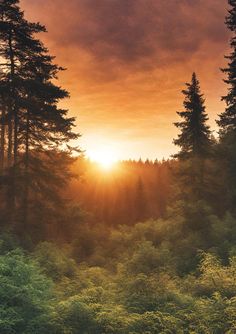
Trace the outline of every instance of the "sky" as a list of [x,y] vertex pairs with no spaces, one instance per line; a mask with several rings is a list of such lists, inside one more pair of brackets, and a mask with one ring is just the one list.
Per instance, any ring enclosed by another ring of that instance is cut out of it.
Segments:
[[90,158],[99,152],[107,152],[118,159],[156,159],[167,158],[178,150],[172,143],[178,132],[173,123],[179,119],[175,111],[182,111],[183,96],[181,91],[190,80],[193,72],[197,73],[205,97],[209,121],[213,131],[217,131],[215,120],[225,107],[220,97],[227,91],[220,68],[225,67],[224,55],[229,53],[228,43],[230,35],[224,24],[227,8],[227,0],[68,0],[21,0],[21,6],[25,11],[26,18],[44,24],[49,32],[41,36],[51,54],[56,55],[56,63],[68,69],[59,75],[59,84],[70,92],[71,98],[63,103],[70,111],[70,115],[76,116],[77,129],[82,135],[78,143]]

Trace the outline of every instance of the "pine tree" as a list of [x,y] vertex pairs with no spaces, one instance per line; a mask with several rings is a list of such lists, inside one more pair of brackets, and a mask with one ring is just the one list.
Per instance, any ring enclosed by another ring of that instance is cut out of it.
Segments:
[[[1,126],[1,146],[7,146],[7,163],[3,161],[5,172],[8,176],[8,193],[7,200],[9,212],[15,212],[16,207],[20,211],[20,215],[27,225],[29,209],[32,209],[32,204],[37,202],[37,206],[42,208],[43,203],[48,210],[53,207],[53,202],[57,202],[59,191],[54,187],[61,188],[70,175],[65,166],[71,162],[70,155],[71,150],[69,146],[66,154],[65,148],[69,140],[78,138],[77,134],[73,133],[74,119],[67,116],[68,111],[58,107],[58,102],[69,96],[68,92],[55,84],[58,72],[63,69],[57,65],[53,64],[53,57],[49,55],[47,49],[40,40],[35,37],[37,33],[46,32],[46,28],[38,23],[31,23],[24,19],[24,13],[19,9],[18,0],[1,0],[0,5],[0,55],[3,60],[0,65],[2,75],[0,83],[0,94],[2,109]],[[2,158],[6,156],[1,153]],[[8,135],[6,139],[6,129]]]
[[220,128],[220,140],[217,153],[217,165],[219,165],[220,170],[223,171],[222,176],[222,182],[226,187],[226,191],[223,198],[226,199],[225,211],[226,210],[230,211],[236,214],[235,201],[236,203],[236,168],[235,170],[236,162],[236,0],[229,0],[228,2],[230,6],[226,20],[226,25],[233,35],[230,41],[231,51],[230,55],[224,57],[228,60],[228,66],[221,71],[226,74],[227,78],[223,81],[228,85],[228,91],[227,95],[222,97],[222,99],[226,104],[226,108],[224,112],[220,114],[220,118],[217,122]]
[[235,134],[236,130],[236,0],[229,0],[228,2],[231,7],[233,7],[229,10],[229,14],[226,18],[226,24],[229,30],[234,33],[231,39],[230,44],[232,51],[230,55],[224,57],[229,60],[228,67],[222,70],[223,72],[227,74],[227,79],[224,80],[225,83],[229,85],[228,94],[222,98],[226,103],[227,106],[225,111],[220,115],[220,120],[216,121],[220,127],[220,131],[222,135],[226,134],[233,131]]
[[[49,163],[48,156],[53,160],[58,159],[60,154],[58,147],[60,148],[71,139],[75,139],[78,137],[72,130],[74,123],[74,118],[70,118],[66,117],[68,111],[57,107],[58,101],[68,97],[68,93],[64,90],[52,83],[52,79],[56,79],[56,74],[62,69],[52,63],[53,58],[47,54],[47,50],[42,46],[40,42],[35,40],[38,45],[37,49],[22,63],[21,68],[23,80],[22,85],[26,98],[22,100],[22,106],[25,111],[21,117],[20,126],[20,140],[24,153],[24,157],[22,161],[24,172],[25,187],[23,205],[24,209],[23,213],[24,219],[27,222],[29,198],[33,199],[32,190],[29,197],[30,190],[37,188],[37,204],[44,202],[47,198],[47,204],[58,199],[54,185],[62,186],[62,177],[56,177],[56,169]],[[64,162],[71,160],[64,157]],[[66,179],[66,173],[62,176]],[[44,188],[44,192],[38,191]],[[61,165],[64,163],[61,159]]]
[[[1,71],[0,94],[2,110],[2,115],[5,115],[1,118],[2,132],[2,136],[1,140],[2,144],[6,141],[7,151],[7,162],[3,161],[2,165],[6,167],[5,171],[7,183],[7,199],[6,199],[8,215],[10,221],[15,210],[16,205],[18,168],[19,146],[19,124],[22,111],[20,106],[22,97],[22,77],[20,71],[22,60],[27,58],[28,54],[33,51],[31,47],[32,37],[32,33],[44,31],[44,28],[38,24],[32,24],[27,22],[24,18],[23,13],[18,6],[18,0],[2,0],[0,3],[0,43]],[[4,139],[6,132],[7,127],[7,140]]]
[[208,201],[207,170],[207,163],[210,156],[212,141],[210,128],[206,123],[208,119],[205,109],[203,94],[201,94],[200,85],[195,73],[193,73],[191,83],[187,83],[187,89],[183,90],[183,93],[185,97],[184,103],[185,111],[177,112],[177,113],[184,121],[175,123],[176,127],[181,130],[181,132],[176,140],[174,140],[175,145],[179,146],[182,149],[174,157],[178,158],[179,160],[175,170],[175,185],[176,187],[174,192],[177,205],[183,203],[183,209],[188,221],[189,217],[186,212],[187,208],[195,205],[204,206]]
[[211,141],[210,137],[211,133],[209,127],[206,123],[208,119],[205,109],[203,96],[200,91],[200,85],[195,73],[193,73],[191,83],[186,83],[187,89],[182,91],[185,97],[184,103],[185,111],[177,112],[177,113],[184,121],[175,123],[176,127],[181,130],[181,132],[176,140],[174,140],[174,144],[180,147],[181,149],[179,153],[174,156],[181,159],[187,159],[193,157],[202,157],[207,155],[209,151],[211,145]]
[[[45,30],[45,28],[39,24],[33,24],[26,21],[23,13],[18,6],[19,0],[2,0],[0,3],[0,55],[2,60],[1,67],[2,76],[1,79],[1,92],[4,93],[5,103],[7,108],[8,130],[8,167],[12,166],[17,164],[19,149],[18,150],[19,143],[18,139],[20,111],[20,106],[22,79],[20,70],[22,61],[28,57],[30,53],[34,51],[37,47],[34,43],[32,35]],[[2,93],[0,97],[4,97]]]
[[6,107],[4,102],[4,98],[3,97],[0,99],[2,102],[0,106],[1,114],[0,122],[1,126],[1,131],[0,148],[0,175],[2,175],[4,167],[5,155],[5,141],[6,123]]

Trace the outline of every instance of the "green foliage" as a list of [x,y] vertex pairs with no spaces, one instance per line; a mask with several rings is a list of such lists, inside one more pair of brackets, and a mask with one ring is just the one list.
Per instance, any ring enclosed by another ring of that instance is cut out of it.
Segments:
[[0,244],[0,254],[2,255],[19,247],[19,242],[16,236],[13,235],[9,233],[5,233],[1,235]]
[[167,313],[155,312],[146,312],[142,314],[138,316],[137,316],[131,327],[131,332],[129,333],[157,334],[161,333],[166,334],[177,333],[175,334],[182,333],[184,332],[181,329],[181,320],[178,319],[174,317]]
[[132,322],[132,319],[128,313],[122,306],[117,306],[117,305],[112,308],[113,309],[105,308],[100,312],[98,313],[97,318],[98,325],[100,328],[100,333],[112,334],[116,334],[128,333],[130,323]]
[[41,333],[50,332],[52,329],[52,306],[51,301],[53,297],[52,292],[52,284],[41,272],[36,263],[26,256],[20,250],[16,250],[0,256],[0,298],[1,302],[0,307],[0,332],[3,334],[22,333],[26,334],[35,333]]
[[206,296],[209,297],[216,293],[220,293],[222,297],[232,298],[235,296],[236,290],[236,258],[232,257],[228,266],[222,266],[221,262],[216,256],[209,253],[203,253],[202,257],[199,269],[200,269],[201,274],[199,278],[195,284],[193,283],[192,287],[194,290],[194,294],[202,296]]
[[[117,229],[104,230],[105,226],[90,226],[91,235],[85,234],[83,239],[78,238],[74,246],[77,250],[81,239],[80,251],[84,254],[83,260],[76,264],[71,255],[75,252],[67,246],[59,247],[52,243],[45,242],[38,245],[30,257],[17,250],[7,253],[7,245],[3,249],[3,254],[0,258],[0,284],[1,312],[0,333],[41,333],[94,334],[177,333],[216,334],[235,332],[236,296],[236,262],[234,240],[229,239],[226,245],[221,241],[235,230],[235,220],[229,214],[222,220],[210,214],[208,218],[211,222],[208,227],[208,235],[204,242],[202,230],[194,231],[188,227],[180,212],[174,218],[171,214],[168,220],[150,221],[132,226],[121,226]],[[93,235],[94,246],[88,255],[81,250],[91,239]],[[53,286],[51,279],[55,282]]]
[[62,332],[64,332],[63,328],[66,328],[66,333],[75,334],[79,333],[83,334],[90,333],[95,333],[96,328],[95,313],[91,307],[82,302],[78,296],[74,296],[65,301],[59,303],[57,307],[58,317],[57,322],[61,324]]
[[73,259],[69,259],[62,250],[61,250],[55,245],[48,242],[41,242],[36,248],[34,253],[34,257],[40,265],[43,270],[45,274],[54,280],[59,280],[65,276],[68,277],[73,277],[76,272],[76,265]]
[[235,313],[236,309],[235,298],[231,299],[222,298],[220,294],[216,292],[211,298],[207,299],[201,299],[197,300],[191,313],[188,315],[187,320],[189,323],[189,328],[191,332],[203,334],[207,333],[212,334],[230,333],[234,333],[235,329]]

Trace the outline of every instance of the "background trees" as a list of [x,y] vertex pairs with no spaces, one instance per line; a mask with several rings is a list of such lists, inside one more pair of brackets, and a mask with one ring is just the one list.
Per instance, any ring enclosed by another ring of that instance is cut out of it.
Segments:
[[72,170],[75,174],[80,171],[82,177],[77,179],[73,179],[66,191],[66,196],[76,203],[79,203],[82,210],[91,214],[86,218],[96,223],[101,220],[108,225],[115,226],[121,224],[133,225],[138,221],[143,221],[148,218],[152,217],[154,219],[165,216],[167,211],[168,205],[172,203],[171,197],[172,187],[172,169],[176,169],[176,162],[168,160],[150,162],[140,161],[122,161],[116,164],[111,172],[105,172],[98,166],[94,163],[82,157],[74,163]]

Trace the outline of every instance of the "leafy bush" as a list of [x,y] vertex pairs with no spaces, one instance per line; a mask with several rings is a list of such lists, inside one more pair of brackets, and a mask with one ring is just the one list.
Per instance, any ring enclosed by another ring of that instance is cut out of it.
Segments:
[[0,257],[0,298],[1,302],[0,307],[0,334],[16,334],[23,333],[25,334],[53,332],[52,319],[52,305],[51,301],[53,297],[52,292],[52,284],[50,280],[44,276],[36,263],[28,257],[24,255],[22,251],[16,250],[1,256]]

